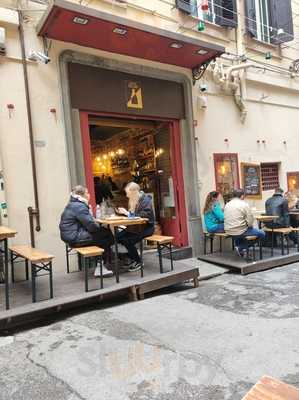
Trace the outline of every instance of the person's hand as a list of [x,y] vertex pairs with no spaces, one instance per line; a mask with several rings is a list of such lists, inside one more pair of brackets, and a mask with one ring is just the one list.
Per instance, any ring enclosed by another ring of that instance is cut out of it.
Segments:
[[129,212],[124,208],[121,207],[117,209],[117,212],[120,214],[127,216],[129,215]]

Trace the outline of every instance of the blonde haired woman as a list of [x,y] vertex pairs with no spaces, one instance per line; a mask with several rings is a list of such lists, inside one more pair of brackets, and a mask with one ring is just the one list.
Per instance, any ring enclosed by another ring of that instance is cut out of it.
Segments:
[[125,191],[128,198],[128,211],[124,208],[119,208],[116,210],[118,214],[122,214],[129,217],[139,217],[148,219],[148,223],[143,225],[139,225],[135,227],[131,226],[119,232],[117,237],[119,242],[126,247],[129,256],[132,261],[128,270],[132,272],[140,270],[142,266],[141,262],[142,262],[135,245],[146,237],[151,236],[154,232],[154,215],[151,195],[146,194],[140,190],[140,186],[134,182],[129,182],[125,188]]

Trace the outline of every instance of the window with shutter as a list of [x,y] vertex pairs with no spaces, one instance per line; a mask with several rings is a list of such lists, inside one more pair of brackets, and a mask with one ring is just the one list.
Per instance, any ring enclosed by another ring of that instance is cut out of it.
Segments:
[[219,26],[236,27],[237,25],[237,19],[236,0],[214,0],[214,8],[216,16],[215,20],[216,24],[221,25]]
[[280,0],[245,0],[246,20],[246,25],[247,31],[252,37],[256,37],[259,40],[268,43],[278,44],[290,41],[294,38],[292,13],[291,0],[284,0],[283,2]]
[[293,21],[291,0],[268,0],[269,4],[269,14],[270,24],[272,28],[271,43],[276,44],[280,44],[286,42],[292,41],[294,38],[294,32]]
[[236,0],[227,0],[229,1],[221,0],[208,0],[208,4],[209,8],[207,12],[203,12],[201,8],[202,0],[191,0],[191,6],[192,14],[200,19],[200,20],[207,21],[223,26],[227,26],[234,27],[237,25]]
[[189,14],[193,13],[192,12],[191,5],[191,0],[176,0],[176,7],[180,10]]
[[272,190],[280,186],[279,183],[279,164],[277,163],[262,163],[261,166],[262,183],[262,187],[263,191]]

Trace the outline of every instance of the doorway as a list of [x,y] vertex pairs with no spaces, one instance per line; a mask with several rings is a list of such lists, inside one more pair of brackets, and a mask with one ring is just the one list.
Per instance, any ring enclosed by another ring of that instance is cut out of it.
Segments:
[[[143,191],[152,196],[156,222],[156,233],[175,237],[174,244],[178,246],[184,246],[188,244],[187,227],[180,143],[178,121],[167,121],[103,115],[81,112],[80,117],[86,181],[91,195],[93,207],[105,198],[112,207],[127,207],[127,201],[124,190],[127,183],[131,181],[138,183]],[[95,191],[94,184],[95,179],[105,187],[105,195]]]

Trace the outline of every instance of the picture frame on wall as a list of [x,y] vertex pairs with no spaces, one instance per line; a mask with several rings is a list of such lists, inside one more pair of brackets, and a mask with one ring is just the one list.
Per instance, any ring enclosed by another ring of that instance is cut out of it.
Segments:
[[242,186],[244,190],[246,197],[252,199],[262,199],[262,181],[261,168],[260,164],[246,163],[243,162],[239,165],[241,166],[241,170]]

